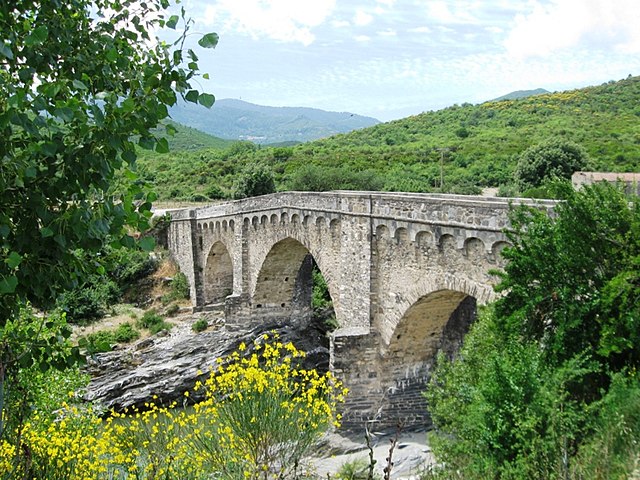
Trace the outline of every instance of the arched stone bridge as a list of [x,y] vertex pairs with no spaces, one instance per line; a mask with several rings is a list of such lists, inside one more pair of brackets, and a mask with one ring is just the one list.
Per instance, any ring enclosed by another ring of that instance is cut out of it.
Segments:
[[279,193],[173,213],[168,236],[169,248],[190,283],[195,309],[224,301],[228,325],[239,322],[257,323],[272,319],[297,319],[310,314],[311,272],[314,261],[326,280],[339,326],[332,336],[331,367],[351,391],[345,407],[344,425],[354,427],[377,415],[383,428],[400,420],[411,425],[429,421],[422,395],[436,353],[441,349],[450,354],[456,349],[475,314],[476,303],[485,304],[497,297],[492,288],[496,280],[488,271],[501,265],[500,251],[508,244],[504,231],[508,224],[509,199],[430,194],[348,192],[343,191],[322,193],[296,192]]

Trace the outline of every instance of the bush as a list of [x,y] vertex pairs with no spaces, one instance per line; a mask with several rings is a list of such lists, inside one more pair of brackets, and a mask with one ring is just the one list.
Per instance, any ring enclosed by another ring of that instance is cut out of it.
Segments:
[[86,349],[87,354],[91,354],[107,352],[111,351],[113,349],[113,345],[116,343],[115,334],[113,331],[101,330],[79,339],[79,346]]
[[145,328],[149,330],[151,334],[156,334],[164,330],[170,330],[173,325],[167,322],[159,315],[153,310],[149,310],[137,321],[137,325],[141,328]]
[[58,299],[56,303],[58,309],[66,313],[68,321],[75,324],[85,324],[102,317],[106,314],[108,306],[116,302],[120,295],[120,291],[116,283],[106,277],[97,275],[90,277],[88,281],[72,290],[64,292]]
[[[103,420],[90,410],[68,405],[62,401],[45,412],[36,412],[31,420],[23,424],[15,437],[0,438],[0,479],[33,478],[53,480],[77,480],[87,478],[88,472],[97,480],[121,478],[206,480],[213,478],[240,479],[273,479],[300,478],[300,463],[323,432],[340,419],[335,410],[345,394],[339,381],[329,373],[320,376],[316,371],[300,369],[299,363],[304,355],[291,344],[283,345],[278,338],[264,339],[248,347],[242,343],[238,350],[224,360],[206,381],[195,386],[194,392],[204,391],[204,401],[189,409],[180,409],[173,403],[168,409],[150,403],[143,413],[134,408]],[[185,392],[185,398],[191,398],[191,392]]]
[[162,296],[162,300],[163,304],[167,304],[173,301],[178,300],[182,300],[190,298],[190,286],[186,277],[182,272],[178,272],[173,278],[170,283],[170,292]]
[[516,176],[521,192],[529,188],[541,186],[544,181],[557,177],[563,179],[570,179],[573,173],[584,169],[588,163],[588,156],[582,147],[574,143],[561,138],[552,138],[540,144],[532,146],[523,152],[519,157],[516,169]]
[[140,336],[140,332],[134,328],[132,324],[128,322],[120,324],[114,333],[114,339],[119,343],[128,343],[139,338]]
[[274,193],[276,190],[274,175],[271,169],[267,165],[259,163],[252,163],[247,165],[239,175],[234,186],[234,198],[238,199]]
[[200,319],[198,320],[192,324],[192,329],[193,331],[198,333],[203,331],[207,329],[208,327],[208,321],[205,319]]
[[151,274],[158,268],[158,261],[148,252],[139,250],[127,249],[122,248],[113,250],[108,254],[107,259],[110,265],[108,274],[122,291],[131,286],[134,282]]

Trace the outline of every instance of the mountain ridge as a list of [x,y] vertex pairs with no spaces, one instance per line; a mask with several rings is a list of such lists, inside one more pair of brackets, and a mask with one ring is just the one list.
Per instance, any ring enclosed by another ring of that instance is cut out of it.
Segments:
[[265,144],[294,141],[303,142],[324,138],[337,134],[350,132],[354,130],[380,124],[377,119],[346,112],[333,112],[307,107],[275,107],[258,105],[235,99],[222,99],[217,101],[209,111],[200,106],[183,102],[178,104],[170,109],[170,115],[174,121],[217,137],[233,140],[249,140],[259,144]]

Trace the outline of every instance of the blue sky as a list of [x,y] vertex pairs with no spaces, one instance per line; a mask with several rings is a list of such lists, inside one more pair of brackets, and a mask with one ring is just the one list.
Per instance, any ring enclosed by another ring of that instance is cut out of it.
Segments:
[[358,0],[183,0],[181,5],[195,21],[193,31],[203,33],[213,31],[221,36],[216,50],[200,50],[200,68],[210,74],[211,80],[200,80],[202,88],[220,98],[235,98],[263,105],[310,107],[368,115],[386,121],[465,102],[479,103],[516,90],[539,88],[556,91],[597,84],[640,74],[640,0]]

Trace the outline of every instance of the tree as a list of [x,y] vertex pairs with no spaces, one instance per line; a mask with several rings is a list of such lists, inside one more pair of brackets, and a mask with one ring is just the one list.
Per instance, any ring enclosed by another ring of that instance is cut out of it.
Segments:
[[[626,196],[621,189],[609,184],[596,184],[576,193],[568,183],[557,183],[552,186],[563,200],[552,213],[525,206],[512,210],[510,239],[513,245],[502,253],[508,261],[497,289],[505,294],[473,326],[458,357],[452,363],[440,358],[427,395],[438,434],[433,439],[434,452],[451,468],[465,478],[626,478],[634,464],[640,432],[638,391],[640,383],[637,373],[640,362],[640,235],[640,200]],[[599,465],[608,465],[607,473],[593,471]],[[613,476],[612,471],[625,471],[626,475]]]
[[240,173],[236,181],[234,188],[234,197],[238,199],[274,193],[276,191],[274,175],[270,167],[265,164],[264,163],[249,163]]
[[516,169],[516,178],[521,191],[541,186],[545,180],[555,177],[570,179],[574,172],[584,169],[588,163],[588,157],[583,148],[574,143],[561,138],[554,137],[546,141],[528,148],[519,157]]
[[556,184],[556,190],[564,200],[556,207],[553,217],[539,210],[523,207],[515,210],[511,216],[513,231],[508,235],[514,246],[502,252],[508,261],[498,289],[507,293],[497,302],[496,311],[503,322],[513,326],[526,338],[540,343],[551,363],[558,364],[586,351],[608,369],[619,370],[624,366],[640,366],[640,352],[637,347],[639,341],[640,319],[635,301],[640,293],[638,282],[640,260],[640,203],[637,197],[631,198],[616,186],[600,182],[577,192],[568,184]]
[[[20,311],[32,305],[45,311],[52,306],[59,293],[74,286],[90,271],[104,271],[98,256],[86,261],[87,252],[98,252],[106,245],[132,247],[136,244],[130,230],[144,230],[149,224],[151,203],[156,196],[135,182],[136,145],[162,153],[168,150],[167,139],[150,133],[168,114],[167,107],[176,103],[178,93],[186,100],[210,107],[214,96],[192,89],[191,83],[198,73],[196,53],[183,47],[190,24],[183,9],[179,15],[164,15],[170,0],[48,0],[17,0],[0,4],[0,215],[0,408],[4,376],[18,359],[24,367],[39,360],[45,369],[49,355],[36,355],[38,337],[27,347],[8,338],[20,319]],[[182,32],[176,32],[177,39],[171,44],[151,37],[151,32],[164,28],[175,30],[179,23],[183,24]],[[122,169],[131,182],[125,192],[116,195],[111,187],[115,173]],[[215,47],[218,35],[206,34],[198,42],[203,47]],[[149,249],[153,244],[144,239],[139,245]],[[52,344],[42,345],[44,353],[51,350]]]

